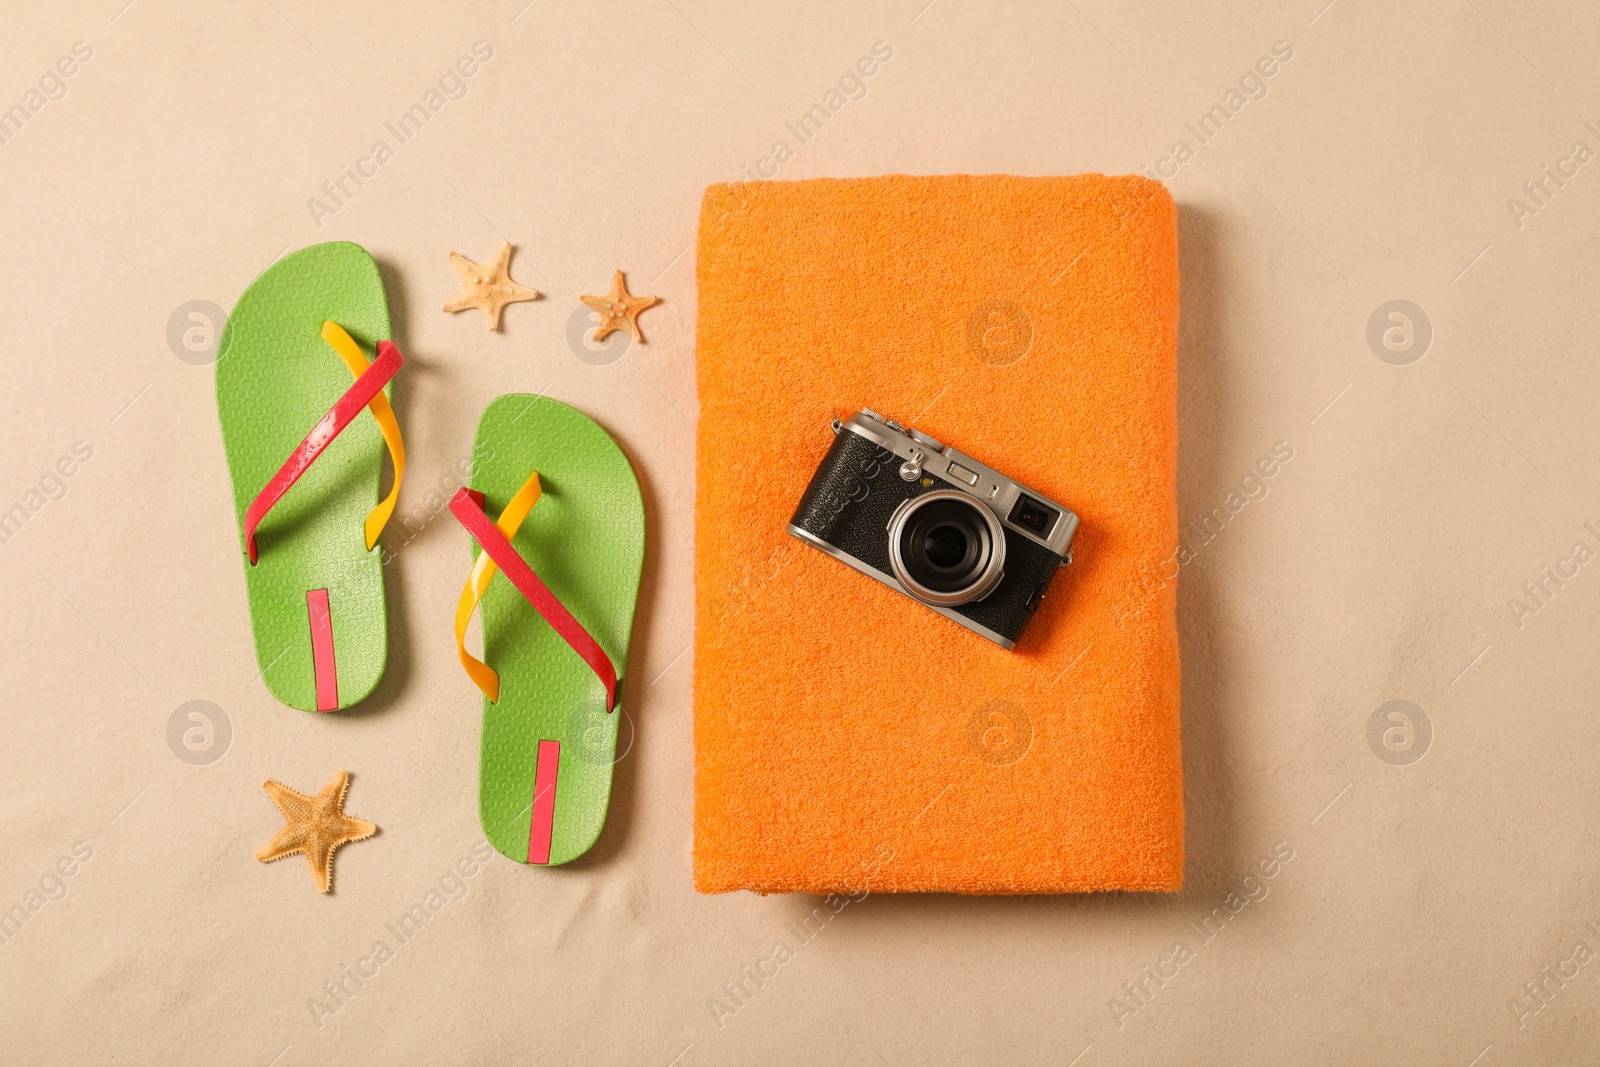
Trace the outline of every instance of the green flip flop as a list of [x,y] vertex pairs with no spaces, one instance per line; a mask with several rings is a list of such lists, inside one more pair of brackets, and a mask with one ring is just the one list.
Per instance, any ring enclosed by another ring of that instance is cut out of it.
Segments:
[[[240,534],[255,648],[263,682],[280,702],[300,710],[329,711],[350,706],[371,693],[385,669],[387,635],[381,555],[371,550],[393,510],[404,471],[404,449],[385,388],[404,360],[391,341],[385,292],[376,264],[363,248],[345,241],[304,248],[277,261],[248,287],[236,304],[221,335],[216,375],[218,409]],[[392,455],[396,475],[389,495],[378,501],[385,445]],[[362,348],[376,350],[371,363]]]
[[[480,771],[480,823],[496,850],[520,862],[545,865],[563,864],[585,853],[600,836],[609,803],[620,716],[618,704],[643,561],[645,520],[638,482],[625,454],[599,425],[573,408],[542,396],[512,394],[499,397],[486,408],[477,431],[470,488],[459,490],[449,508],[476,541],[473,567],[457,609],[456,634],[461,664],[485,696]],[[466,651],[464,639],[472,613],[481,604],[485,662]],[[498,569],[508,581],[490,582]]]

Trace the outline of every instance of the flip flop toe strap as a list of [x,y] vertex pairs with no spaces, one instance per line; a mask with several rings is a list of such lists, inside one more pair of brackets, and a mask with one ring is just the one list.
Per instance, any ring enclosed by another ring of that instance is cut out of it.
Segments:
[[463,590],[456,616],[458,655],[466,672],[492,703],[498,703],[499,674],[466,651],[463,637],[472,614],[497,568],[600,678],[606,692],[606,712],[615,711],[618,683],[612,663],[602,647],[550,591],[510,542],[541,493],[538,475],[535,471],[495,521],[488,519],[483,493],[463,488],[450,500],[450,511],[483,549]]
[[[252,566],[258,563],[258,551],[255,536],[259,524],[326,448],[355,418],[363,409],[372,406],[395,461],[396,476],[390,494],[368,518],[366,533],[368,550],[376,541],[376,535],[393,509],[403,471],[404,453],[392,412],[381,391],[405,362],[401,353],[389,340],[378,342],[376,359],[357,373],[356,381],[321,419],[247,508],[244,525],[247,553]],[[329,336],[329,326],[354,347],[347,334],[335,324],[325,323],[323,335],[338,351],[341,345]],[[388,419],[379,416],[378,398]],[[354,373],[357,366],[341,351]],[[374,527],[374,519],[380,511],[382,516]]]
[[[389,493],[369,514],[364,529],[367,550],[373,549],[395,508],[405,470],[405,450],[398,423],[387,396],[380,390],[369,400],[368,407],[377,422],[391,458],[394,475]],[[343,360],[357,380],[369,369],[369,363],[357,344],[341,326],[330,320],[324,322],[321,335]]]
[[[465,646],[465,636],[471,617],[498,568],[489,552],[480,552],[459,598],[455,621],[458,657],[468,675],[493,704],[498,702],[499,684],[498,673],[468,652]],[[494,525],[508,541],[515,536],[533,505],[539,499],[542,490],[538,475],[535,471],[503,510]],[[476,500],[481,509],[481,494]]]

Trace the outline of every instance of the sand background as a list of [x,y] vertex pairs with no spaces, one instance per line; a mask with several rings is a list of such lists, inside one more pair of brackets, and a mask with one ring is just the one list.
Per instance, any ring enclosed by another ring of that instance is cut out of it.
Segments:
[[[40,904],[0,951],[0,1044],[9,1063],[1052,1063],[1545,1064],[1594,1055],[1600,976],[1576,942],[1600,948],[1594,717],[1600,497],[1592,328],[1600,167],[1577,159],[1600,151],[1600,10],[1584,4],[1294,2],[1187,5],[903,3],[772,6],[681,0],[587,7],[554,3],[107,2],[12,6],[0,44],[0,104],[29,112],[0,148],[0,511],[20,503],[29,517],[0,547],[0,686],[9,725],[0,753],[0,906]],[[1294,456],[1180,572],[1188,874],[1181,895],[1042,898],[869,897],[840,913],[729,1017],[707,1007],[815,906],[808,897],[697,896],[690,887],[694,248],[701,190],[760,166],[782,178],[883,173],[1146,171],[1167,181],[1180,207],[1180,501],[1186,524],[1222,507],[1281,442]],[[546,391],[606,424],[638,466],[652,531],[633,650],[632,747],[620,763],[606,836],[589,858],[561,872],[475,861],[478,708],[448,639],[467,548],[429,499],[468,454],[478,412],[506,391]],[[381,263],[407,368],[395,396],[412,461],[390,568],[391,664],[377,695],[353,713],[322,717],[283,710],[258,683],[207,355],[169,342],[169,323],[223,307],[283,251],[330,238],[361,242]],[[312,791],[340,767],[355,772],[348,808],[383,831],[339,853],[334,896],[318,897],[298,860],[263,868],[251,857],[281,823],[258,786],[269,776]],[[512,273],[547,296],[508,309],[502,334],[437,309],[457,288],[447,251],[488,258],[503,239],[518,246]],[[664,302],[641,319],[649,342],[617,357],[568,343],[579,294],[604,291],[615,268]],[[880,41],[894,53],[805,145],[787,129]],[[219,708],[210,748],[169,743],[169,721],[195,699]],[[324,991],[382,942],[390,956],[338,1003]],[[441,105],[405,144],[386,127],[433,88]],[[1209,943],[1194,926],[1231,892],[1253,897]],[[437,910],[403,945],[387,926],[433,891]],[[1204,142],[1187,126],[1233,91],[1241,106]],[[1381,337],[1392,300],[1410,301],[1411,340]],[[334,202],[321,187],[359,164],[371,175]],[[440,86],[478,41],[493,55]]]

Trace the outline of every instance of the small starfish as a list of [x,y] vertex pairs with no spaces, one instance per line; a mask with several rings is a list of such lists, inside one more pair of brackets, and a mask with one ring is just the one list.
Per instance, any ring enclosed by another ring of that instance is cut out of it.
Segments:
[[600,314],[600,324],[594,331],[594,340],[601,340],[612,332],[626,328],[634,341],[643,343],[644,339],[637,324],[637,316],[644,310],[659,302],[659,296],[633,296],[628,292],[622,271],[616,270],[610,294],[603,297],[585,295],[581,297],[582,302]]
[[498,330],[501,315],[505,306],[513,302],[530,301],[541,297],[537,291],[524,287],[510,279],[508,269],[512,246],[503,242],[491,266],[480,265],[455,252],[450,252],[449,259],[463,281],[462,288],[450,301],[443,305],[443,310],[452,313],[474,308],[481,310],[491,331]]
[[371,837],[378,828],[373,824],[345,814],[342,809],[350,778],[349,772],[339,771],[315,797],[308,797],[273,780],[266,781],[262,786],[287,820],[287,824],[270,843],[255,853],[259,862],[268,863],[298,853],[305,855],[320,892],[327,893],[331,890],[333,851],[342,844]]

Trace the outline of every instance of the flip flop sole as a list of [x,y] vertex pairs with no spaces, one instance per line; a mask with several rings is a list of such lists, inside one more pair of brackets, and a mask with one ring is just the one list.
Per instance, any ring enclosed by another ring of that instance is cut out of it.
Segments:
[[333,441],[259,525],[259,564],[249,565],[242,531],[246,509],[309,431],[351,385],[351,372],[319,334],[325,319],[338,323],[368,351],[391,334],[385,292],[376,264],[364,249],[350,242],[331,242],[304,248],[277,261],[248,287],[231,312],[220,339],[216,378],[218,410],[235,503],[257,659],[267,688],[282,704],[308,711],[348,707],[370,694],[384,672],[387,636],[381,553],[366,549],[363,525],[379,494],[384,444],[369,412]]
[[[601,833],[609,802],[621,710],[607,714],[605,689],[593,671],[503,576],[492,581],[481,602],[485,660],[500,673],[500,703],[485,701],[480,770],[480,819],[488,840],[503,854],[520,862],[565,863],[588,851]],[[543,494],[511,542],[548,587],[604,649],[622,680],[622,703],[628,703],[627,654],[643,560],[646,521],[636,475],[623,452],[601,426],[569,406],[544,397],[513,393],[493,400],[480,418],[471,485],[485,494],[488,514],[498,515],[534,469],[539,472]]]

